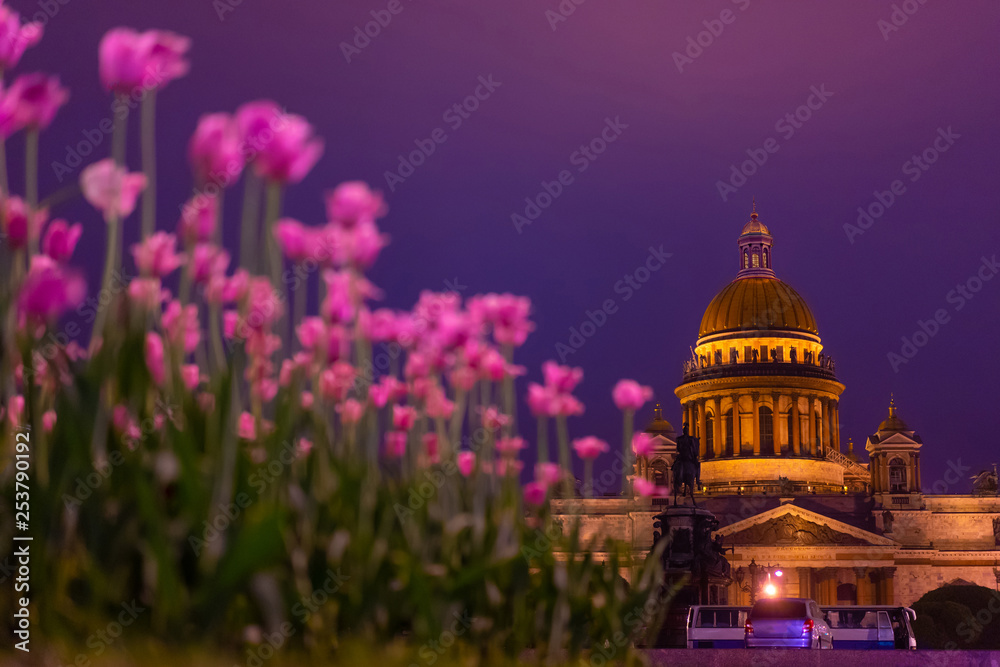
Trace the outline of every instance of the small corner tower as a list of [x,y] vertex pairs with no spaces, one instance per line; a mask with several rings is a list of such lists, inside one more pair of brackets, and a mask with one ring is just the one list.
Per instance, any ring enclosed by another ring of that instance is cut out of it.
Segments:
[[891,397],[888,417],[880,424],[876,433],[868,437],[865,448],[869,452],[873,495],[878,505],[899,509],[916,509],[920,507],[922,499],[920,465],[920,451],[922,444],[920,437],[897,414],[897,409]]

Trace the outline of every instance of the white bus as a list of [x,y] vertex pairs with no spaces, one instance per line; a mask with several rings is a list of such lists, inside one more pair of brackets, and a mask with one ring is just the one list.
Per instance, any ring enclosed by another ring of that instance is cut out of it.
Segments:
[[745,648],[744,629],[750,607],[706,605],[697,605],[689,608],[686,626],[687,648]]
[[829,606],[820,608],[827,615],[835,649],[916,649],[916,642],[911,623],[917,616],[912,608],[881,605],[869,606]]

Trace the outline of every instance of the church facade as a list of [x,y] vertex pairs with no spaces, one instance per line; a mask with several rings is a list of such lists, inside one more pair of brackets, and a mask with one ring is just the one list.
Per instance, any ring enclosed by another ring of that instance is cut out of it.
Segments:
[[[1000,506],[995,473],[981,475],[971,495],[924,493],[921,465],[922,439],[901,416],[891,400],[886,418],[865,441],[868,463],[860,462],[850,438],[845,449],[839,429],[839,400],[845,386],[837,380],[835,361],[824,350],[814,316],[803,298],[773,272],[772,234],[754,211],[737,239],[737,276],[707,305],[692,356],[684,365],[682,380],[676,391],[683,426],[699,439],[700,485],[694,499],[720,520],[715,535],[734,550],[726,555],[736,576],[717,603],[750,604],[749,564],[779,568],[783,576],[771,579],[782,596],[815,598],[820,604],[911,604],[927,592],[945,584],[968,582],[991,588],[1000,587]],[[600,545],[607,536],[631,542],[635,558],[643,559],[653,545],[653,517],[668,504],[667,498],[553,499],[552,512],[560,521],[581,520],[583,533]],[[658,406],[647,431],[656,438],[656,454],[637,460],[633,474],[665,486],[670,482],[678,434]],[[966,470],[940,471],[951,487],[969,477]]]

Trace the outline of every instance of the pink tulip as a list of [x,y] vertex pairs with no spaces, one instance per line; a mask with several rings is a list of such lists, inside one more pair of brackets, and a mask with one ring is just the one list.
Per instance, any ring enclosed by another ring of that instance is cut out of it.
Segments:
[[311,254],[312,248],[312,239],[310,231],[299,221],[289,218],[283,218],[275,223],[273,230],[273,235],[284,255],[293,262],[301,262]]
[[529,299],[525,297],[520,297],[510,294],[491,294],[475,296],[469,300],[468,306],[474,317],[480,321],[489,323],[493,325],[493,337],[498,344],[504,345],[519,346],[524,343],[528,335],[534,328],[534,324],[528,320],[531,305]]
[[537,482],[547,487],[553,486],[559,483],[563,477],[563,473],[558,464],[549,462],[537,463],[535,469],[535,478]]
[[215,235],[219,203],[217,197],[202,194],[198,194],[185,203],[182,209],[181,217],[178,221],[176,231],[179,237],[189,246],[201,242],[213,241]]
[[519,437],[509,437],[507,438],[500,438],[496,443],[496,451],[502,455],[517,456],[520,451],[526,447],[526,444],[523,438]]
[[364,413],[364,407],[358,400],[352,399],[347,399],[336,408],[338,413],[341,415],[341,419],[344,424],[355,424],[359,422]]
[[256,440],[256,423],[253,415],[244,411],[239,417],[237,431],[239,438],[247,440]]
[[457,455],[456,459],[459,470],[463,476],[468,477],[471,475],[475,468],[476,456],[474,452],[468,451],[462,451]]
[[99,71],[102,84],[106,90],[122,94],[133,95],[138,92],[160,88],[173,80],[186,75],[190,64],[183,58],[190,47],[190,39],[168,31],[152,30],[140,33],[128,28],[116,28],[106,32],[99,45]]
[[152,311],[158,308],[159,304],[165,299],[159,278],[135,278],[129,283],[128,290],[128,294],[131,301],[138,307],[143,310]]
[[509,423],[511,418],[507,415],[500,413],[499,409],[494,406],[484,407],[479,406],[478,411],[481,416],[484,428],[495,430]]
[[669,488],[662,486],[658,486],[654,483],[642,478],[636,478],[633,482],[634,489],[641,497],[665,497],[669,495]]
[[206,285],[213,279],[224,280],[226,271],[230,262],[229,253],[216,245],[209,243],[198,243],[191,254],[191,276],[195,285]]
[[653,455],[655,451],[655,442],[654,437],[646,433],[642,432],[635,434],[632,440],[632,446],[634,453],[638,456],[649,457]]
[[200,383],[201,379],[201,368],[196,364],[186,364],[181,367],[181,375],[184,385],[189,391],[193,391]]
[[413,427],[416,421],[417,415],[416,409],[411,406],[393,405],[393,425],[396,430],[407,431]]
[[451,418],[455,408],[455,403],[447,398],[442,388],[435,383],[426,395],[424,408],[428,416],[432,418],[436,418],[447,419]]
[[379,408],[384,407],[387,403],[399,400],[406,396],[406,386],[394,377],[386,375],[381,377],[378,383],[371,386],[369,392],[371,398],[374,405]]
[[57,264],[46,255],[36,255],[32,257],[29,270],[23,281],[18,298],[18,308],[19,318],[26,318],[31,324],[44,324],[58,318],[64,311],[74,308],[82,302],[86,293],[86,284],[80,275]]
[[574,440],[572,445],[574,450],[581,459],[593,459],[605,452],[611,451],[607,443],[593,436],[586,437]]
[[544,362],[542,368],[546,386],[559,394],[569,394],[583,378],[583,372],[582,368],[565,366],[561,366],[552,360]]
[[501,476],[504,476],[508,474],[515,475],[519,475],[523,469],[524,465],[523,461],[509,458],[503,458],[495,461],[496,473]]
[[314,404],[314,396],[312,392],[306,391],[302,391],[300,395],[300,406],[305,410],[311,410]]
[[55,411],[51,409],[42,414],[42,423],[43,429],[46,433],[50,433],[53,429],[57,420],[57,415]]
[[189,304],[182,307],[179,300],[174,300],[169,302],[162,315],[161,322],[171,344],[176,347],[182,347],[186,353],[191,353],[196,349],[201,339],[201,330],[198,315],[198,308],[196,304]]
[[199,118],[195,131],[191,137],[188,146],[188,157],[196,181],[202,185],[212,183],[223,188],[235,183],[244,166],[239,129],[234,118],[230,114],[222,113],[204,114]]
[[273,287],[269,279],[265,277],[258,276],[250,279],[246,291],[247,308],[246,323],[252,330],[261,330],[280,318],[283,312],[283,300]]
[[142,275],[162,278],[170,274],[183,263],[185,256],[176,252],[176,235],[160,231],[144,239],[130,248],[137,267]]
[[612,393],[614,402],[619,409],[623,411],[629,410],[633,412],[641,408],[643,404],[651,399],[653,395],[653,391],[650,387],[641,385],[637,382],[633,380],[623,379],[618,382],[613,389]]
[[144,190],[147,184],[146,176],[141,173],[128,173],[122,168],[117,167],[112,159],[108,158],[91,164],[81,172],[80,185],[86,200],[104,215],[106,222],[115,217],[121,219],[126,218],[133,212],[139,193]]
[[55,219],[49,223],[42,244],[43,252],[57,262],[64,263],[70,258],[82,233],[82,226],[79,222],[70,226],[65,219]]
[[22,129],[39,130],[47,128],[53,120],[58,110],[69,98],[68,90],[61,86],[58,77],[50,77],[40,73],[33,73],[18,77],[9,88],[0,93],[0,135],[7,137]]
[[145,358],[147,367],[155,384],[162,386],[165,381],[164,346],[162,338],[154,332],[148,332],[146,335],[145,348]]
[[525,504],[537,507],[543,505],[545,501],[547,493],[547,487],[539,482],[530,482],[523,487],[523,495]]
[[440,462],[439,449],[439,439],[436,433],[427,433],[422,436],[422,441],[428,460],[432,465]]
[[19,427],[24,414],[25,400],[23,395],[18,394],[11,398],[9,416],[11,425],[15,427]]
[[39,42],[43,34],[43,24],[38,22],[22,23],[22,19],[18,13],[9,7],[0,5],[0,70],[10,71],[18,64],[25,50]]
[[21,249],[39,237],[40,232],[47,216],[47,210],[42,210],[31,214],[25,201],[19,197],[10,196],[1,204],[4,209],[3,214],[0,218],[0,224],[7,237],[6,242],[11,249]]
[[465,366],[454,369],[449,375],[449,382],[455,387],[467,392],[471,390],[477,380],[477,376],[475,371]]
[[363,181],[353,181],[340,184],[333,191],[326,193],[326,205],[328,219],[345,228],[352,228],[362,222],[371,222],[385,215],[387,208],[380,192],[371,190]]
[[303,458],[307,456],[311,451],[313,447],[313,444],[311,440],[304,438],[300,438],[298,442],[297,441],[296,451],[298,458]]
[[557,415],[557,406],[554,393],[548,388],[536,383],[530,383],[528,389],[527,402],[532,414],[538,417],[548,417]]
[[381,251],[388,244],[389,236],[380,233],[375,223],[368,221],[361,221],[355,227],[350,229],[344,228],[332,223],[318,230],[320,241],[323,247],[328,248],[334,264],[338,266],[352,266],[362,269],[368,269],[373,265]]
[[385,452],[388,457],[393,458],[399,458],[406,454],[407,436],[407,432],[391,431],[385,434]]
[[335,402],[342,402],[355,381],[356,371],[350,363],[343,361],[336,361],[332,367],[323,371],[320,376],[320,392],[325,399]]
[[237,110],[236,119],[243,139],[256,153],[252,160],[255,172],[265,179],[279,183],[299,183],[316,163],[324,150],[323,140],[313,137],[313,128],[302,116],[284,113],[273,101],[264,100],[245,104]]
[[557,416],[578,416],[584,414],[584,406],[580,401],[570,394],[559,394],[553,398],[553,408]]

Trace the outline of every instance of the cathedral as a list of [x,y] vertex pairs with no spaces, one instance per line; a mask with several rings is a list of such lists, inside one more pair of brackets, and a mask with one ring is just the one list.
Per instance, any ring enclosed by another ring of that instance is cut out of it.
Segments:
[[[714,594],[719,604],[750,604],[750,564],[782,570],[782,577],[772,579],[782,597],[811,597],[821,604],[911,604],[928,591],[951,583],[972,583],[991,588],[1000,587],[1000,506],[995,471],[980,476],[970,494],[926,494],[922,485],[921,438],[891,399],[884,419],[864,443],[868,462],[860,462],[850,438],[844,448],[839,428],[839,398],[845,387],[837,378],[835,360],[824,350],[814,315],[801,295],[774,274],[771,232],[754,211],[737,238],[737,276],[711,300],[701,320],[697,341],[675,393],[680,403],[680,425],[699,441],[700,483],[694,499],[720,522],[713,536],[733,551],[726,554],[734,575],[728,587]],[[556,520],[580,519],[584,535],[594,538],[597,549],[607,536],[632,543],[634,555],[641,562],[653,544],[653,519],[672,499],[615,497],[551,501]],[[634,475],[668,486],[679,434],[658,407],[646,431],[656,438],[656,454],[636,461]],[[967,470],[942,471],[951,486],[969,477]]]

